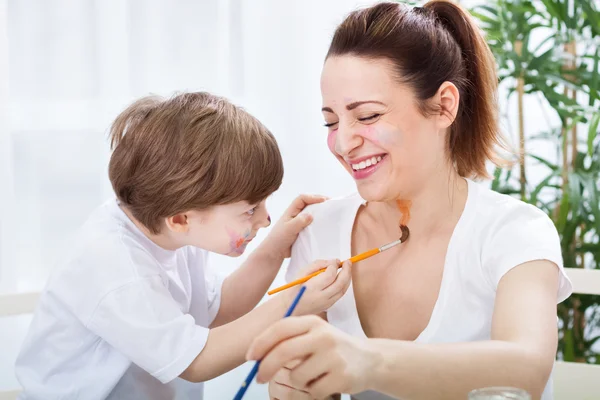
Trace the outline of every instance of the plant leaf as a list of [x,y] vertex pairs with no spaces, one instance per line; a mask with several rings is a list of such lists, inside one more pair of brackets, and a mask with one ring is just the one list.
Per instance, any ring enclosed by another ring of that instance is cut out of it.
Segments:
[[591,209],[591,212],[594,217],[595,227],[597,233],[600,233],[600,200],[596,183],[598,176],[597,172],[595,177],[594,174],[585,174],[582,182],[587,191],[587,193],[589,200],[589,205]]
[[559,167],[558,166],[543,158],[539,156],[532,154],[528,154],[526,155],[536,160],[550,168],[550,169],[554,171],[558,170]]
[[599,339],[600,341],[600,335],[586,341],[586,347],[591,348]]
[[600,121],[600,112],[597,112],[592,118],[590,122],[589,127],[587,139],[588,152],[589,156],[593,156],[594,145],[593,147],[594,141],[598,133],[598,128]]
[[599,98],[598,91],[598,82],[600,73],[599,68],[600,50],[600,46],[597,46],[593,61],[592,78],[591,76],[590,88],[589,105],[592,106],[595,104],[595,100]]
[[530,203],[537,206],[539,193],[545,188],[549,187],[549,182],[554,178],[557,176],[557,171],[553,170],[550,174],[537,185],[531,193],[530,198]]
[[581,192],[581,186],[582,186],[579,174],[575,172],[569,174],[568,182],[570,194],[569,195],[573,217],[574,218],[579,215],[580,208],[582,199]]
[[557,229],[559,232],[563,232],[566,224],[569,211],[569,192],[563,192],[561,200],[559,206],[559,212],[558,217],[556,221]]
[[491,189],[495,191],[498,191],[500,184],[500,177],[502,173],[503,169],[499,167],[496,167],[494,173],[494,178],[492,182]]

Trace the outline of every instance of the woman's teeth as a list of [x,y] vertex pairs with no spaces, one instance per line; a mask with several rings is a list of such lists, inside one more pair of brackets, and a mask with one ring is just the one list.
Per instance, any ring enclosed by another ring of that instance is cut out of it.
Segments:
[[378,163],[382,160],[382,156],[375,156],[369,159],[365,160],[364,160],[359,163],[355,164],[351,164],[352,169],[355,170],[361,170],[366,168],[370,166],[376,165]]

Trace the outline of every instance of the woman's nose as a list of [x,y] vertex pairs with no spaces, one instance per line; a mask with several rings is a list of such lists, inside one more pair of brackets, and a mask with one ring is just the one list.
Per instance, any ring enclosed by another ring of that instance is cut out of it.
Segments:
[[362,145],[363,141],[362,137],[356,133],[354,129],[350,126],[340,126],[337,133],[336,138],[336,142],[335,147],[336,151],[340,156],[345,157],[349,155],[352,151]]

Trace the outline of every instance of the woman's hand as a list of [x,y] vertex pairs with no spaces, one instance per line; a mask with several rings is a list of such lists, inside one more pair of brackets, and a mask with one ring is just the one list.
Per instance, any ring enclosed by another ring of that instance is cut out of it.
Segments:
[[[297,360],[292,362],[280,369],[269,383],[269,400],[317,400],[312,396],[307,391],[293,387],[290,377],[291,370],[296,366],[302,362]],[[326,400],[340,400],[339,394],[327,397]]]
[[294,387],[290,377],[291,370],[301,362],[298,360],[293,361],[277,371],[273,378],[269,383],[269,399],[272,400],[315,400],[307,391],[300,389]]
[[[289,382],[289,386],[297,389],[293,391],[286,391],[273,384],[273,391],[278,390],[284,394],[302,395],[301,391],[308,393],[312,398],[323,399],[334,393],[357,393],[368,389],[371,378],[382,357],[374,350],[370,348],[368,341],[352,337],[336,329],[317,316],[304,316],[287,318],[277,322],[254,340],[247,354],[247,359],[252,360],[262,359],[257,376],[257,382],[266,382],[275,378]],[[290,368],[288,373],[278,372],[295,360],[303,360]]]
[[327,197],[316,195],[300,195],[294,200],[281,217],[275,224],[261,246],[267,248],[270,253],[279,255],[282,258],[288,258],[291,254],[291,248],[296,240],[299,233],[312,222],[312,216],[306,213],[300,214],[308,205],[320,203],[328,199]]

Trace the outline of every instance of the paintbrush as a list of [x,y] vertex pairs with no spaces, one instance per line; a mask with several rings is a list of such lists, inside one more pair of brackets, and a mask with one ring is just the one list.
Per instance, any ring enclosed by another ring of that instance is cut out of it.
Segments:
[[[252,381],[256,375],[258,371],[260,364],[260,360],[257,360],[250,372],[238,391],[233,400],[241,400]],[[293,312],[305,291],[307,286],[303,286],[298,293],[288,309],[284,317],[285,318],[289,317]]]
[[[366,259],[405,242],[408,238],[410,233],[408,227],[405,225],[400,225],[400,227],[402,234],[399,239],[377,248],[372,249],[352,257],[348,261],[355,263]],[[271,295],[303,283],[318,275],[326,270],[326,267],[311,274],[274,289],[268,292],[268,295]],[[338,266],[339,269],[343,263],[340,263]]]

